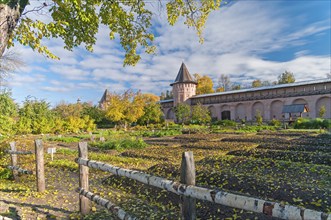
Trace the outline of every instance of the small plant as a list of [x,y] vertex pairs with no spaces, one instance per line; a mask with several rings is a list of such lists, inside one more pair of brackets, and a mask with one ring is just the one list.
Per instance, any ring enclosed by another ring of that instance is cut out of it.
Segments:
[[323,118],[326,112],[326,108],[324,105],[320,107],[319,112],[320,113],[318,113],[320,118]]
[[260,111],[256,111],[256,116],[255,116],[257,124],[260,126],[261,126],[263,122],[263,118]]
[[9,171],[9,169],[0,167],[0,179],[10,179],[12,177],[12,173],[10,169]]
[[276,119],[272,119],[269,123],[269,125],[279,127],[281,126],[281,122],[280,121]]

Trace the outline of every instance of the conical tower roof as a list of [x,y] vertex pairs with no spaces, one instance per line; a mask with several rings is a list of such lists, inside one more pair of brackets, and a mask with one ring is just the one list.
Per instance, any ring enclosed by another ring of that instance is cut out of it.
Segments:
[[180,68],[177,76],[174,82],[175,83],[170,84],[170,86],[173,86],[174,84],[181,83],[190,83],[197,84],[197,83],[194,79],[190,74],[185,64],[183,62]]
[[106,89],[100,101],[98,102],[101,103],[107,101],[107,98],[109,94],[108,90]]

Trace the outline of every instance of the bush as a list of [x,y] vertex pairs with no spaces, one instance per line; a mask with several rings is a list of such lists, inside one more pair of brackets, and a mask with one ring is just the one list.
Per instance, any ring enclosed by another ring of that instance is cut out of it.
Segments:
[[0,179],[11,179],[12,177],[12,173],[10,169],[0,167]]
[[323,128],[327,129],[331,128],[331,120],[329,119],[324,119],[318,118],[314,119],[300,118],[296,120],[293,126],[296,129],[318,129]]
[[281,126],[281,122],[280,121],[276,119],[272,119],[269,123],[270,126],[274,126],[279,127]]

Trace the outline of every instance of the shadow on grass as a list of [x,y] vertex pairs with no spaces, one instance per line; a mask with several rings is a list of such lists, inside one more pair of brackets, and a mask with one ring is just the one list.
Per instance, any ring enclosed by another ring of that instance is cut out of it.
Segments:
[[[29,207],[34,211],[38,213],[46,215],[46,219],[50,220],[52,219],[56,219],[52,215],[51,213],[43,211],[43,209],[47,209],[50,210],[64,213],[69,214],[73,213],[72,212],[61,208],[58,208],[47,205],[39,205],[27,203],[23,203],[11,201],[5,200],[0,199],[0,201],[9,205],[13,205],[23,207]],[[18,216],[16,208],[12,208],[16,210],[15,211],[17,217],[13,219],[22,219]],[[13,213],[11,210],[10,213]]]

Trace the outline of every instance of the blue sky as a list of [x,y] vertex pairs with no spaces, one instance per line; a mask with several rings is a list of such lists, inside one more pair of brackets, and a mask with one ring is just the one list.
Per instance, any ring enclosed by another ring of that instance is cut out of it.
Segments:
[[192,74],[197,73],[210,76],[216,85],[218,77],[222,74],[228,74],[232,82],[248,85],[255,79],[275,81],[278,75],[286,70],[293,72],[297,81],[301,81],[326,78],[326,74],[331,72],[330,47],[331,17],[330,13],[331,4],[330,0],[286,0],[282,1],[274,0],[240,0],[231,2],[219,10],[212,13],[206,25],[204,32],[205,42],[200,44],[194,30],[188,28],[181,22],[172,27],[167,24],[165,12],[158,12],[153,21],[156,38],[157,54],[153,55],[142,54],[142,60],[134,67],[123,67],[123,53],[117,40],[109,41],[107,28],[101,27],[97,37],[97,43],[94,48],[94,53],[90,53],[81,48],[77,48],[71,52],[63,49],[63,43],[58,39],[44,41],[54,53],[62,59],[59,61],[47,59],[28,48],[18,45],[13,49],[22,55],[22,59],[26,64],[9,79],[7,85],[12,91],[14,99],[20,103],[28,96],[33,96],[39,99],[45,99],[54,106],[62,101],[69,102],[75,102],[79,98],[83,101],[92,102],[96,105],[106,88],[111,91],[122,92],[128,89],[139,90],[145,93],[153,93],[159,95],[162,91],[171,90],[170,84],[175,78],[183,60]]

